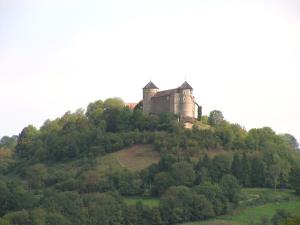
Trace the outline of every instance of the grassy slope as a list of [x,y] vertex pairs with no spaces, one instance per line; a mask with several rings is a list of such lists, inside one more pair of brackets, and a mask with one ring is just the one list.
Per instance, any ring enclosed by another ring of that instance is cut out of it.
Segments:
[[[215,219],[206,221],[181,224],[184,225],[248,225],[251,220],[255,220],[255,224],[260,224],[260,219],[263,215],[269,218],[269,219],[273,216],[277,209],[284,209],[291,213],[295,215],[300,215],[300,198],[293,195],[293,193],[289,190],[284,190],[275,192],[271,189],[244,189],[243,191],[244,201],[240,203],[245,206],[236,210],[231,215],[221,216]],[[253,204],[256,200],[257,204],[264,202],[272,202],[261,205],[247,207],[246,204]]]
[[139,171],[146,168],[150,165],[159,161],[160,157],[159,153],[153,150],[152,146],[148,145],[137,145],[112,153],[101,156],[96,157],[93,162],[88,161],[91,159],[79,159],[66,162],[61,162],[49,165],[47,165],[48,173],[51,176],[55,176],[60,178],[60,180],[66,180],[69,178],[76,178],[79,174],[85,173],[89,170],[97,170],[100,176],[102,176],[127,169],[130,171]]
[[139,171],[146,168],[152,164],[158,162],[160,158],[159,153],[153,150],[153,148],[149,145],[136,145],[128,148],[97,158],[97,169],[100,174],[105,174],[109,172],[116,172],[124,169],[125,168],[131,171]]

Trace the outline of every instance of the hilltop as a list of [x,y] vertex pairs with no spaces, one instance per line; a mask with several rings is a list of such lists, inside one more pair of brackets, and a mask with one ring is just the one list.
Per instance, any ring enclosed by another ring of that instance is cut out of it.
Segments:
[[[107,99],[105,102],[99,100],[89,104],[86,110],[65,113],[62,117],[52,120],[48,120],[39,128],[29,125],[23,129],[18,137],[6,137],[1,139],[0,150],[0,224],[28,224],[49,225],[72,224],[76,225],[93,224],[137,224],[153,224],[170,225],[178,223],[216,218],[226,219],[226,216],[236,212],[242,207],[252,207],[256,204],[266,204],[274,200],[286,204],[295,198],[294,204],[298,207],[298,199],[295,195],[300,193],[299,177],[300,177],[298,145],[293,136],[288,134],[278,135],[269,127],[246,130],[239,125],[230,123],[223,118],[222,112],[215,110],[193,122],[194,126],[190,129],[185,129],[183,121],[173,114],[167,113],[156,115],[142,113],[138,105],[135,109],[128,108],[121,99]],[[269,194],[251,193],[251,190],[266,190]],[[271,218],[275,211],[267,215]],[[300,212],[296,209],[290,213]]]

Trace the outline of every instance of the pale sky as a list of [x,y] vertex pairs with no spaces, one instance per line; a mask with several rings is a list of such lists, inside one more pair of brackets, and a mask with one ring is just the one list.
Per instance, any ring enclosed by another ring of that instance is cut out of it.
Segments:
[[32,124],[38,127],[47,119],[54,119],[69,110],[74,111],[79,108],[85,108],[90,102],[115,96],[123,98],[125,102],[138,102],[142,97],[142,87],[151,79],[161,90],[177,87],[183,83],[186,75],[188,82],[193,86],[196,99],[207,115],[213,109],[220,109],[227,120],[240,124],[248,129],[256,127],[270,126],[278,133],[290,133],[300,140],[300,10],[300,0],[180,0],[105,0],[78,1],[74,0],[0,0],[0,136],[19,134],[23,127]]

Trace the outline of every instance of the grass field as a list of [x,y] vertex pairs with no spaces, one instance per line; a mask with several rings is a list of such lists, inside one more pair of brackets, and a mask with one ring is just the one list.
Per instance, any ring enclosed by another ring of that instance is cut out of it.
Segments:
[[[263,201],[254,201],[258,204],[262,204],[262,205],[239,208],[232,213],[232,215],[221,216],[216,218],[216,219],[198,222],[180,224],[183,225],[248,225],[251,221],[255,224],[260,224],[260,219],[264,216],[270,219],[275,213],[277,209],[284,209],[289,212],[295,215],[300,215],[300,198],[293,195],[292,191],[288,190],[282,190],[275,192],[271,189],[243,189],[244,200],[242,201],[247,201],[245,196],[249,196],[249,201],[253,196],[257,199],[263,199]],[[264,200],[270,202],[263,204]]]
[[118,151],[114,153],[108,154],[104,156],[97,159],[97,169],[100,174],[105,174],[109,172],[116,172],[124,169],[125,168],[131,171],[139,171],[146,168],[152,164],[158,162],[160,158],[159,153],[153,150],[152,146],[148,145],[137,145]]

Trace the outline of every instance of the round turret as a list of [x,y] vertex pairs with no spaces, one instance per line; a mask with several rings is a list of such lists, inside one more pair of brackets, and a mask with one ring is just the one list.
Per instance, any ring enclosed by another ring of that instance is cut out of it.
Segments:
[[146,113],[150,113],[151,111],[151,99],[158,91],[159,90],[157,86],[151,81],[143,88],[143,112]]
[[195,106],[193,94],[193,89],[186,81],[179,87],[180,95],[180,105],[179,109],[180,111],[180,115],[183,117],[187,117],[194,118],[195,116]]

